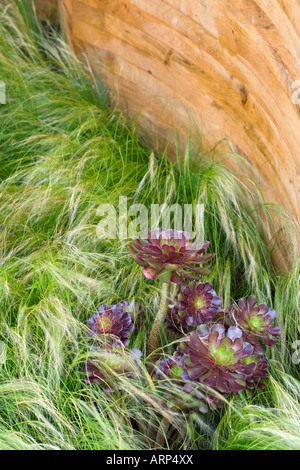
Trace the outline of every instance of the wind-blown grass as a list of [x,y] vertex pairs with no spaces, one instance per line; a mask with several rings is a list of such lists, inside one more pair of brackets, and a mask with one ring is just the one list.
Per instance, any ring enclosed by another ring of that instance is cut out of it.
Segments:
[[[270,249],[260,234],[259,227],[262,215],[272,223],[272,216],[253,184],[248,190],[234,174],[221,164],[217,145],[209,156],[200,154],[195,162],[188,147],[183,162],[172,165],[166,155],[155,155],[139,142],[118,111],[107,108],[102,85],[89,69],[89,79],[85,70],[58,34],[49,28],[45,31],[23,2],[2,2],[0,26],[0,79],[7,84],[7,104],[0,107],[1,130],[0,143],[0,307],[0,449],[145,449],[152,445],[151,436],[144,436],[149,420],[158,426],[164,412],[145,368],[137,381],[124,383],[123,391],[108,396],[97,386],[86,386],[81,369],[89,345],[84,335],[86,322],[102,302],[111,304],[124,299],[140,301],[146,320],[139,333],[133,336],[131,346],[146,350],[146,338],[159,303],[160,289],[158,283],[146,281],[128,253],[125,240],[101,240],[97,235],[98,205],[108,203],[118,206],[120,196],[127,196],[129,203],[143,203],[149,208],[152,203],[205,204],[205,238],[211,241],[211,250],[217,254],[210,278],[224,302],[252,293],[278,310],[278,320],[283,332],[280,344],[273,351],[267,390],[235,398],[218,413],[204,418],[194,413],[187,417],[174,416],[174,425],[186,426],[186,435],[178,438],[181,448],[274,449],[300,448],[299,381],[300,366],[292,363],[293,343],[299,336],[299,264],[296,260],[289,274],[279,273],[272,268]],[[286,229],[289,222],[278,209]]]

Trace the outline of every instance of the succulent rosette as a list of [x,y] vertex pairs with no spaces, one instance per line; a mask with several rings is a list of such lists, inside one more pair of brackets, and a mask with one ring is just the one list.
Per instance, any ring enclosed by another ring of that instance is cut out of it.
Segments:
[[128,247],[134,258],[136,263],[144,268],[143,273],[147,279],[153,279],[157,278],[161,281],[167,283],[173,282],[179,284],[184,283],[186,279],[190,280],[197,279],[201,276],[211,273],[208,267],[200,266],[213,258],[214,254],[204,253],[210,243],[205,241],[201,247],[197,246],[198,242],[189,243],[190,236],[188,232],[172,230],[166,230],[160,227],[160,229],[149,231],[145,240],[135,239]]
[[84,379],[87,384],[91,384],[95,383],[104,385],[103,390],[107,393],[112,393],[119,388],[117,381],[117,377],[121,376],[133,379],[136,378],[137,373],[137,369],[139,365],[139,359],[142,354],[138,349],[134,349],[131,351],[124,350],[120,345],[120,343],[115,342],[113,343],[107,343],[101,347],[93,346],[90,350],[90,357],[86,362],[85,369],[82,371],[88,376]]
[[208,282],[204,283],[197,283],[195,280],[186,285],[180,285],[175,297],[175,304],[173,310],[173,316],[178,318],[178,320],[185,329],[191,328],[195,328],[200,325],[209,322],[218,312],[221,301],[214,290],[212,284]]
[[246,383],[248,388],[253,389],[257,387],[262,389],[265,388],[265,379],[268,375],[268,369],[269,363],[265,355],[259,351],[257,352],[254,350],[253,354],[244,360],[246,364],[255,363],[255,368],[251,376],[247,377]]
[[182,385],[183,381],[181,377],[184,370],[185,364],[184,365],[183,355],[180,357],[168,357],[160,361],[156,364],[154,373],[152,377],[154,381],[163,383],[164,381],[167,387],[171,384]]
[[231,392],[236,393],[245,390],[247,378],[253,374],[256,366],[255,362],[247,363],[246,359],[252,355],[254,349],[252,345],[244,341],[242,337],[243,333],[239,328],[232,326],[226,331],[225,326],[221,324],[217,324],[211,327],[207,325],[201,325],[194,331],[188,335],[188,339],[180,344],[181,351],[186,354],[186,374],[191,380],[200,381],[222,394],[226,394]]
[[134,328],[131,315],[129,311],[131,309],[131,305],[128,301],[124,301],[111,306],[105,304],[101,305],[97,313],[96,313],[86,322],[91,331],[86,333],[87,336],[92,337],[99,335],[113,335],[120,339],[125,347],[129,342],[129,336],[133,328]]
[[273,338],[278,338],[280,335],[280,326],[272,326],[277,315],[275,310],[266,306],[267,305],[258,302],[256,297],[250,296],[248,299],[244,298],[239,299],[238,306],[231,305],[229,309],[229,314],[232,322],[234,322],[237,326],[243,330],[245,336],[251,343],[256,344],[258,343],[257,339],[259,338],[268,346],[273,346],[277,343]]
[[201,412],[206,413],[210,410],[208,409],[214,410],[223,405],[222,401],[211,394],[206,392],[203,388],[199,388],[199,384],[194,384],[188,377],[188,381],[184,380],[186,367],[184,355],[175,353],[175,355],[162,360],[157,364],[152,378],[154,382],[167,389],[167,391],[164,396],[170,401],[171,405],[178,406],[182,411],[186,408],[190,408],[191,404]]

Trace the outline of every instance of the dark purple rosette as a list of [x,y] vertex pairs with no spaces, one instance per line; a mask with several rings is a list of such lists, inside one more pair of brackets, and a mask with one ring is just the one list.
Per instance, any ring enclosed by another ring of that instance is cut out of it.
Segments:
[[86,323],[91,330],[85,334],[90,337],[101,335],[113,335],[120,339],[125,347],[129,342],[129,336],[133,328],[134,328],[130,311],[131,305],[127,300],[114,305],[110,306],[104,304],[100,306],[98,312],[93,315]]
[[176,353],[172,357],[168,357],[157,363],[152,378],[155,383],[166,389],[165,397],[170,401],[171,405],[175,405],[182,410],[193,408],[197,409],[202,413],[207,413],[209,409],[214,410],[222,406],[223,402],[207,391],[207,387],[201,387],[198,383],[192,382],[186,372],[185,356],[181,353]]
[[229,314],[232,322],[242,329],[245,337],[253,344],[257,345],[259,344],[258,339],[259,338],[268,346],[274,346],[277,342],[272,338],[276,339],[280,337],[280,326],[273,326],[273,323],[277,315],[275,310],[264,305],[266,304],[258,303],[256,297],[251,296],[247,299],[243,298],[240,299],[237,306],[232,304],[229,309]]
[[82,371],[88,376],[84,379],[87,384],[91,384],[95,383],[103,385],[103,390],[107,393],[111,393],[120,388],[117,378],[121,376],[132,379],[137,378],[137,371],[139,364],[139,359],[143,353],[137,349],[133,349],[132,351],[124,350],[120,343],[116,342],[111,343],[106,343],[99,347],[93,346],[90,350],[90,357],[86,362],[85,369]]
[[208,282],[204,283],[193,281],[187,285],[180,285],[176,294],[172,317],[176,317],[184,329],[195,328],[200,325],[209,322],[215,316],[218,314],[221,301],[214,290],[212,284]]
[[267,357],[263,354],[261,352],[257,353],[254,352],[252,355],[245,359],[245,364],[255,363],[255,368],[251,376],[247,377],[246,385],[249,389],[253,389],[256,387],[263,389],[265,388],[265,380],[268,375],[268,369],[269,363]]
[[201,247],[197,246],[197,240],[193,244],[189,243],[189,234],[183,231],[167,230],[160,228],[160,229],[149,231],[145,240],[135,239],[128,247],[136,263],[144,268],[143,273],[147,279],[153,279],[158,278],[161,282],[168,283],[172,282],[179,284],[184,283],[186,279],[190,280],[197,279],[201,276],[211,273],[208,267],[199,266],[213,258],[214,254],[204,254],[210,243],[206,241]]
[[207,325],[201,325],[196,330],[189,334],[186,341],[182,342],[180,346],[181,350],[186,356],[186,372],[188,377],[192,380],[201,382],[222,394],[237,393],[243,390],[246,386],[247,378],[253,374],[256,366],[255,362],[246,363],[245,359],[251,356],[254,349],[252,345],[242,339],[242,332],[239,328],[231,326],[227,331],[222,324],[218,324],[211,327]]

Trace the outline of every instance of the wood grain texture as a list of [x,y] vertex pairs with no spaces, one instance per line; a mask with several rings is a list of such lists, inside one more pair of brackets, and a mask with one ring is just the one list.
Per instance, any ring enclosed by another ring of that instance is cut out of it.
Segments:
[[225,137],[229,138],[237,152],[246,157],[249,163],[248,175],[254,179],[260,187],[266,200],[277,202],[300,222],[300,106],[293,103],[294,82],[300,79],[300,0],[71,0],[61,0],[69,40],[78,54],[84,55],[94,67],[98,67],[114,99],[131,116],[138,113],[138,129],[147,134],[154,147],[168,141],[172,144],[177,134],[186,140],[191,122],[196,122],[208,145]]

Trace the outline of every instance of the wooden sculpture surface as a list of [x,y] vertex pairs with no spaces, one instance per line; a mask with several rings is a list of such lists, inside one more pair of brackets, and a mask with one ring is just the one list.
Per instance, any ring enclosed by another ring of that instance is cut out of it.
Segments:
[[174,130],[178,130],[183,139],[187,137],[192,117],[196,122],[210,144],[227,136],[237,152],[246,157],[251,166],[251,172],[267,200],[277,202],[286,209],[300,222],[300,108],[297,102],[300,95],[297,91],[297,82],[300,78],[300,0],[79,0],[62,0],[62,6],[68,29],[69,39],[78,53],[83,54],[94,64],[99,65],[106,83],[120,106],[131,115],[139,113],[138,126],[151,137],[153,144],[174,139]]

